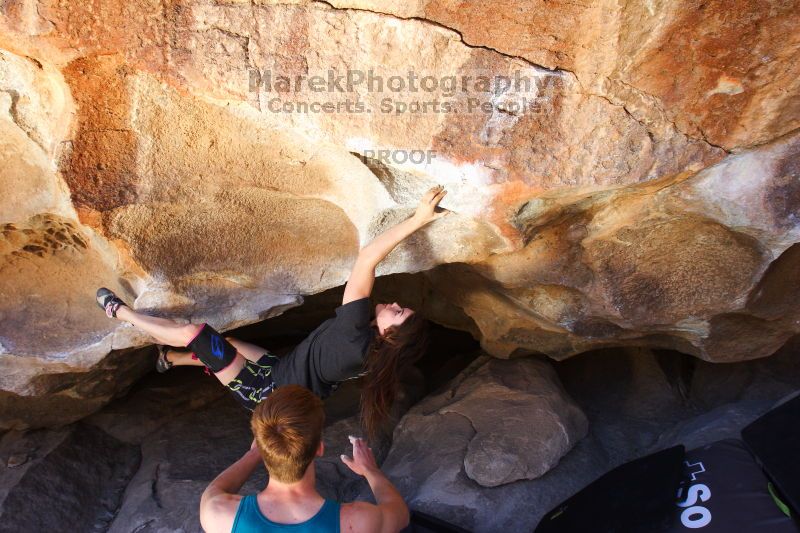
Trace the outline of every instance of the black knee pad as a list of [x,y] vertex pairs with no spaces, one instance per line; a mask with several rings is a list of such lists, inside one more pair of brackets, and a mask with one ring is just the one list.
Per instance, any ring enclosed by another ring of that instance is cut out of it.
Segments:
[[200,331],[187,347],[197,356],[200,361],[214,373],[221,371],[233,362],[237,353],[235,347],[223,337],[215,330],[205,323]]

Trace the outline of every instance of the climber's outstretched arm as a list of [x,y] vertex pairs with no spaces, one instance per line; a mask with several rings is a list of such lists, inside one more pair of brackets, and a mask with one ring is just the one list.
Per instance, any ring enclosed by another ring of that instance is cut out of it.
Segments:
[[376,237],[367,245],[361,249],[345,288],[343,304],[369,296],[373,287],[376,267],[397,245],[414,232],[432,221],[444,215],[446,211],[437,212],[436,208],[447,192],[441,185],[429,190],[422,199],[414,215],[410,218],[396,225]]

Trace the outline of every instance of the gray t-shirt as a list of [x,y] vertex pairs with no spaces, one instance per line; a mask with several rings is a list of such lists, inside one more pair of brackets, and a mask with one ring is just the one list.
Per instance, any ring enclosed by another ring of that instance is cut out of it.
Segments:
[[336,316],[324,322],[273,367],[272,375],[276,385],[297,384],[308,388],[321,397],[326,397],[334,390],[337,383],[360,375],[365,357],[376,332],[371,325],[371,306],[369,298],[362,298],[338,307],[335,311]]

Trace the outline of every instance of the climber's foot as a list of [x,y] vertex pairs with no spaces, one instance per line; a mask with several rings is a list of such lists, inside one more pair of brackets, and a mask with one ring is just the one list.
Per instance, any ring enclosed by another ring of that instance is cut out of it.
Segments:
[[106,288],[101,288],[97,290],[96,296],[96,300],[98,304],[105,312],[109,318],[116,318],[116,313],[121,306],[125,306],[127,305],[110,290]]
[[169,351],[169,347],[162,345],[157,345],[158,353],[158,358],[156,364],[156,368],[157,372],[161,373],[165,372],[173,367],[173,363],[169,361],[167,357]]

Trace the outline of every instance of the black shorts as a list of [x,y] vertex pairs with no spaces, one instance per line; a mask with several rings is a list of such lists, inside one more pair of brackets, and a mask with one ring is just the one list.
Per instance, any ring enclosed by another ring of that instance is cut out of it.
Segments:
[[256,363],[247,359],[244,366],[237,376],[226,385],[238,401],[249,411],[253,411],[258,404],[272,392],[275,387],[272,374],[272,367],[278,362],[279,358],[266,352]]

